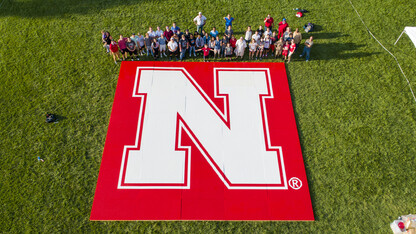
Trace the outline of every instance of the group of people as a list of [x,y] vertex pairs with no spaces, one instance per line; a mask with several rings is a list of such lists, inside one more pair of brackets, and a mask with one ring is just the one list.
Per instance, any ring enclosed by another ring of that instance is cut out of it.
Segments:
[[[280,57],[285,61],[290,62],[292,56],[298,48],[302,40],[302,35],[297,27],[293,33],[285,18],[277,24],[277,31],[273,31],[274,24],[274,20],[269,14],[264,20],[264,29],[261,24],[257,30],[252,30],[249,25],[244,36],[237,39],[234,34],[233,27],[234,18],[229,14],[222,19],[225,21],[225,31],[221,37],[215,26],[208,32],[203,29],[206,24],[207,18],[200,12],[193,20],[196,26],[196,30],[193,34],[187,28],[183,33],[174,21],[171,27],[166,26],[164,32],[158,25],[154,31],[150,26],[148,32],[143,35],[133,33],[129,38],[119,34],[119,40],[114,39],[108,31],[101,31],[103,44],[106,49],[112,56],[116,65],[118,60],[126,60],[129,56],[132,61],[135,59],[139,61],[139,55],[153,56],[155,60],[165,57],[170,59],[184,60],[188,52],[189,58],[193,56],[197,58],[197,53],[201,53],[204,61],[208,61],[210,57],[217,58],[225,58],[230,61],[234,55],[238,58],[243,59],[246,48],[248,47],[249,53],[249,59],[262,59],[270,57],[278,58]],[[305,46],[300,57],[306,55],[306,61],[309,61],[310,52],[313,42],[313,37],[305,41]]]

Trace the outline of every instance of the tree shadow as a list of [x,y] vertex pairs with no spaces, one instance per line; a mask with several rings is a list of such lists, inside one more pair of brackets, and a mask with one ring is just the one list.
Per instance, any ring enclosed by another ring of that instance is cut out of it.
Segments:
[[0,17],[9,16],[15,16],[27,18],[54,17],[65,17],[71,14],[88,14],[93,12],[97,12],[114,7],[122,5],[136,5],[141,3],[151,1],[149,0],[130,0],[116,1],[102,0],[104,1],[96,0],[38,0],[24,1],[18,2],[14,0],[5,0],[5,1],[0,10]]
[[[320,44],[319,41],[315,41],[313,46],[311,50],[311,59],[316,60],[344,60],[348,59],[368,57],[373,55],[380,54],[380,52],[361,52],[359,51],[355,52],[353,51],[358,50],[366,45],[360,45],[352,43],[324,43]],[[301,45],[297,53],[302,53],[304,45]]]

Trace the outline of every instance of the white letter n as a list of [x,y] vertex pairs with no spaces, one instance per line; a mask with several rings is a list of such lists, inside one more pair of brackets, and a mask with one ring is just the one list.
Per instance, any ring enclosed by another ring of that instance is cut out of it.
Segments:
[[[264,98],[273,98],[268,69],[234,69],[220,68],[214,69],[214,77],[215,97],[222,97],[224,101],[224,114],[218,108],[188,73],[184,68],[144,68],[140,67],[136,79],[134,96],[142,97],[142,102],[135,146],[125,146],[118,188],[190,188],[191,157],[189,147],[181,145],[181,135],[183,131],[187,133],[219,177],[229,189],[286,189],[286,185],[282,153],[280,147],[272,147],[270,144],[266,110],[264,102]],[[141,80],[137,89],[137,79]]]

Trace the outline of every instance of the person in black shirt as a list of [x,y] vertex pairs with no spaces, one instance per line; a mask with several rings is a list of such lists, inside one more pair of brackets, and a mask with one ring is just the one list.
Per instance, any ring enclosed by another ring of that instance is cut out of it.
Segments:
[[182,35],[181,39],[179,41],[180,57],[181,62],[185,56],[186,51],[188,48],[189,47],[188,40],[187,41],[185,35]]
[[260,25],[258,30],[257,31],[261,38],[262,36],[263,38],[264,31],[261,25]]
[[189,56],[190,58],[192,54],[192,50],[195,58],[196,56],[195,49],[196,43],[196,39],[195,41],[194,35],[191,34],[189,40],[188,39],[189,45]]
[[[131,40],[130,36],[128,39],[127,37],[127,41],[126,44],[127,50],[131,57],[132,55],[138,60],[140,59],[138,58],[137,57],[138,53],[137,51],[137,47],[135,42]],[[131,60],[133,61],[133,57]]]

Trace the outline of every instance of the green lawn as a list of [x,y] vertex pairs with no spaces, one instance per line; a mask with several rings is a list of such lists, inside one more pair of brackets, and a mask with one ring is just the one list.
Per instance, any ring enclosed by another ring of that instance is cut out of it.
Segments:
[[[121,1],[75,0],[3,0],[0,6],[0,75],[0,232],[98,232],[238,232],[304,232],[349,232],[390,233],[389,223],[400,215],[416,212],[416,171],[414,166],[416,151],[416,105],[394,60],[370,37],[347,0],[314,0],[250,1],[246,0],[176,1],[125,0]],[[287,66],[287,70],[316,221],[312,222],[91,222],[89,219],[119,68],[105,52],[100,43],[100,29],[109,30],[113,35],[147,31],[148,26],[169,25],[175,20],[182,29],[195,27],[191,20],[201,10],[208,19],[207,27],[216,26],[223,31],[223,18],[229,11],[235,19],[235,30],[239,37],[248,25],[258,27],[269,12],[277,21],[286,16],[291,27],[300,27],[310,21],[317,25],[315,32],[309,34],[315,37],[315,45],[312,49],[311,61],[307,63],[297,57]],[[415,2],[402,0],[359,1],[353,0],[354,4],[368,26],[383,44],[396,55],[410,81],[416,81],[416,49],[406,35],[394,47],[393,44],[405,26],[414,26]],[[59,123],[53,124],[44,123],[46,111],[59,114]],[[306,8],[311,12],[301,19],[295,17],[294,7]],[[44,157],[45,163],[37,162],[36,156]]]

